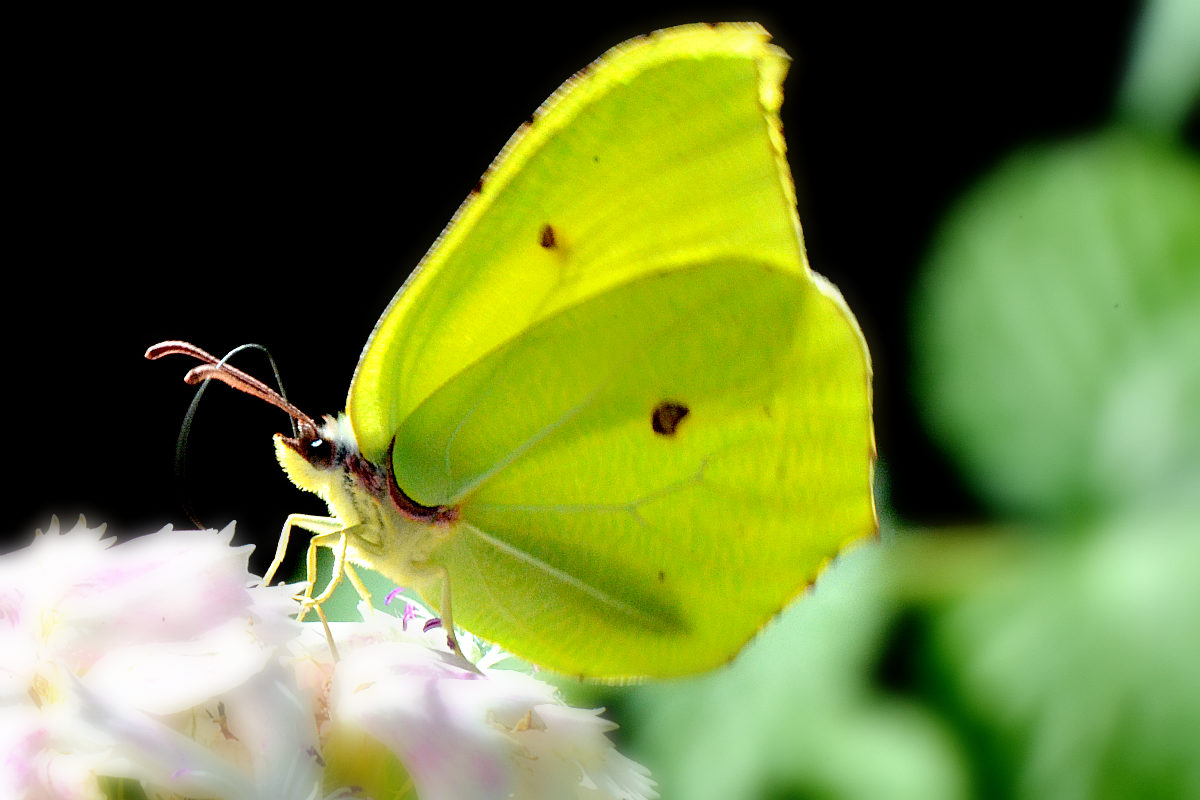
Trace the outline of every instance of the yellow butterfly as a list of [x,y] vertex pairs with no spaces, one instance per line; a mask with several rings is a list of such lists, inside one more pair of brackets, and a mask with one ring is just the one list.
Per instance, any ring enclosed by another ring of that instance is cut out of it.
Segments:
[[191,378],[216,377],[279,404],[299,422],[299,437],[275,436],[277,456],[292,481],[328,501],[331,517],[290,516],[279,551],[293,527],[310,531],[309,574],[315,576],[315,547],[336,553],[335,584],[344,574],[365,594],[352,565],[363,565],[435,599],[452,635],[454,622],[544,667],[578,676],[610,679],[689,674],[727,662],[847,544],[877,531],[870,481],[874,457],[869,358],[860,330],[837,290],[807,267],[778,113],[788,59],[755,24],[677,27],[619,45],[568,81],[516,133],[378,322],[355,371],[344,415],[317,423],[258,382],[187,344],[163,343],[147,355],[185,352],[208,361]]

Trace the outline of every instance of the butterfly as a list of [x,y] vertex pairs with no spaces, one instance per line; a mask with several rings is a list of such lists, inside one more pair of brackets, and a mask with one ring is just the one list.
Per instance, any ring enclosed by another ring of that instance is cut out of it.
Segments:
[[356,366],[344,414],[315,421],[246,374],[185,343],[163,342],[147,354],[187,353],[204,361],[189,380],[215,377],[283,407],[299,425],[297,436],[275,435],[276,455],[292,482],[326,500],[330,516],[291,515],[285,525],[273,573],[293,529],[310,531],[309,576],[314,578],[316,547],[335,554],[334,580],[316,600],[321,603],[344,576],[367,597],[354,566],[365,566],[435,602],[453,645],[456,624],[548,669],[585,678],[614,679],[693,674],[728,662],[848,544],[875,534],[870,361],[862,333],[839,292],[807,266],[779,114],[788,58],[756,24],[720,24],[671,28],[618,45],[565,83],[514,135],[381,316]]

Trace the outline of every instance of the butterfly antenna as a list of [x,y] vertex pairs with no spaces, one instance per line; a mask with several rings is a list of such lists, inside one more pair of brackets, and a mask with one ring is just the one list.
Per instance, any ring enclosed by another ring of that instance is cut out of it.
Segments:
[[[308,429],[315,430],[317,426],[314,420],[286,399],[283,393],[282,382],[276,363],[264,346],[253,343],[241,344],[219,359],[191,343],[180,341],[163,341],[146,350],[145,357],[152,360],[174,354],[186,355],[205,362],[186,373],[184,380],[190,385],[204,383],[211,379],[219,380],[234,388],[258,398],[282,410],[293,419],[293,433],[297,424],[301,430]],[[227,363],[230,358],[246,349],[257,349],[266,354],[280,390],[277,391],[251,375]],[[204,390],[203,385],[197,395]]]
[[[287,400],[277,364],[266,347],[255,343],[243,344],[231,350],[219,359],[193,344],[182,341],[164,341],[149,348],[145,354],[146,358],[153,360],[172,354],[186,355],[205,362],[186,373],[184,381],[191,385],[200,384],[189,406],[181,426],[176,448],[175,471],[181,485],[186,485],[186,457],[191,428],[201,399],[211,380],[216,379],[285,411],[291,419],[293,438],[301,436],[298,428],[314,436],[317,424],[307,415]],[[246,349],[257,349],[266,355],[279,390],[274,389],[245,372],[228,364],[229,359]],[[201,529],[205,527],[194,512],[189,499],[185,496],[182,501],[183,511],[193,524]]]

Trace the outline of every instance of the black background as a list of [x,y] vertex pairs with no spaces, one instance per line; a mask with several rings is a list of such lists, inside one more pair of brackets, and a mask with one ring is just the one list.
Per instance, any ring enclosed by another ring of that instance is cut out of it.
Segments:
[[[292,400],[313,415],[340,410],[357,357],[380,311],[514,129],[567,77],[615,43],[648,30],[689,21],[759,19],[794,58],[783,114],[811,263],[839,285],[861,322],[875,358],[878,437],[892,509],[911,521],[971,520],[981,513],[922,431],[907,391],[907,293],[932,228],[953,197],[1016,145],[1084,131],[1108,118],[1136,12],[1136,5],[1012,3],[967,8],[796,2],[785,6],[689,6],[679,11],[621,10],[610,4],[486,14],[447,2],[436,17],[359,16],[285,9],[250,16],[205,10],[151,16],[113,11],[47,14],[13,23],[6,119],[11,232],[7,237],[3,414],[8,469],[6,534],[15,544],[55,514],[69,520],[82,513],[124,535],[187,522],[179,507],[182,486],[208,526],[239,519],[239,540],[272,542],[288,512],[322,513],[320,500],[293,490],[275,464],[269,435],[287,426],[284,414],[218,386],[208,393],[196,419],[185,483],[174,475],[175,438],[193,390],[182,383],[186,360],[143,361],[145,347],[164,338],[187,338],[217,354],[246,341],[270,347]],[[266,363],[251,353],[238,364],[266,377]]]

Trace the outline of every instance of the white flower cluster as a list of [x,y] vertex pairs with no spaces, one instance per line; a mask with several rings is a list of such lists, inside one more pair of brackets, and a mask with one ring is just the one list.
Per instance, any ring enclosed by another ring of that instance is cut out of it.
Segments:
[[504,655],[492,649],[473,664],[446,649],[441,631],[422,632],[429,613],[408,603],[402,616],[364,610],[365,622],[332,624],[336,658],[320,623],[297,623],[297,586],[264,587],[248,570],[249,547],[231,547],[232,532],[164,530],[119,544],[81,523],[64,533],[54,524],[25,548],[0,558],[0,797],[21,800],[98,800],[119,796],[133,783],[149,798],[221,798],[225,800],[415,799],[426,800],[524,799],[648,800],[657,796],[646,770],[617,752],[605,734],[613,727],[594,712],[566,706],[550,686],[524,673],[492,667]]

